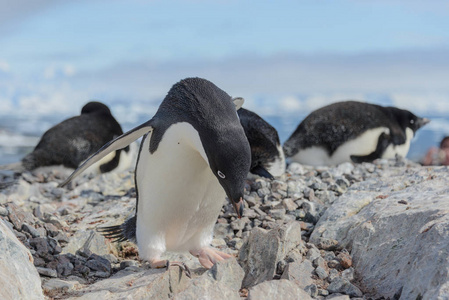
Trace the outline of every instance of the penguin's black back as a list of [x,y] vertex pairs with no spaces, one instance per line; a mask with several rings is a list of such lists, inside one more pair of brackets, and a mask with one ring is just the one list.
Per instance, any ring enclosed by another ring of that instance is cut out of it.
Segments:
[[243,131],[237,117],[235,106],[230,96],[210,81],[200,78],[186,78],[175,84],[169,91],[152,120],[154,129],[151,136],[150,151],[154,153],[166,130],[173,124],[181,122],[186,122],[192,125],[198,132],[204,147],[217,147],[218,144],[225,149],[234,145],[248,145],[245,135],[227,134],[237,131]]
[[[67,119],[56,125],[44,133],[35,149],[21,161],[26,170],[32,170],[38,167],[56,165],[63,165],[70,168],[75,168],[92,154],[109,141],[123,133],[121,127],[112,115],[108,107],[100,102],[89,102],[82,109],[81,115]],[[113,164],[118,164],[118,153],[116,153]],[[103,172],[109,171],[107,165],[101,166]]]
[[241,107],[237,112],[242,126],[248,139],[251,149],[251,170],[258,166],[263,166],[268,162],[273,162],[279,154],[277,146],[280,145],[280,142],[278,134],[275,128],[273,127],[257,114]]
[[408,114],[414,115],[407,111],[392,107],[384,107],[373,104],[354,101],[345,101],[331,104],[314,111],[305,118],[290,137],[284,144],[284,150],[287,157],[295,155],[299,150],[308,148],[314,146],[320,146],[326,149],[329,155],[332,155],[335,150],[345,142],[356,138],[367,130],[382,127],[386,127],[390,129],[390,134],[395,144],[400,144],[406,141],[405,130],[408,120],[407,118]]

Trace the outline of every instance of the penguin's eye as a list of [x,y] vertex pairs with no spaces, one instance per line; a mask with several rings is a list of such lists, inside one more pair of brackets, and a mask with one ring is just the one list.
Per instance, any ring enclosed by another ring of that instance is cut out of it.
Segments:
[[224,179],[226,176],[219,170],[217,173],[220,178]]
[[414,124],[415,121],[413,119],[409,121],[411,122],[409,123]]

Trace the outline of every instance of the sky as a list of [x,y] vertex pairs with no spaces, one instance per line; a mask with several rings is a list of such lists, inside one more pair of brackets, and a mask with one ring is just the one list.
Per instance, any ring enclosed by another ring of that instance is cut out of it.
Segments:
[[205,1],[199,0],[110,1],[0,0],[0,117],[15,116],[30,118],[47,114],[63,118],[79,113],[83,104],[94,98],[114,107],[113,112],[121,122],[132,122],[139,115],[151,117],[171,86],[182,78],[195,76],[209,79],[232,96],[240,96],[246,99],[246,106],[262,115],[285,114],[303,114],[330,103],[343,100],[352,99],[406,108],[418,114],[449,114],[449,2],[440,0],[427,1],[365,0],[306,1],[230,0]]

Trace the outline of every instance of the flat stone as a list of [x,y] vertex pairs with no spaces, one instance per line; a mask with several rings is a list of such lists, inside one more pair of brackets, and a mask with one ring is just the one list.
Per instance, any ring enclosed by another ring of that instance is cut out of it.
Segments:
[[32,226],[25,223],[22,226],[22,230],[31,234],[32,237],[34,238],[42,236],[41,233]]
[[8,216],[9,212],[8,211],[5,207],[1,206],[0,207],[0,216]]
[[312,279],[314,268],[312,264],[309,260],[305,260],[301,262],[296,261],[289,263],[280,279],[286,279],[294,281],[299,287],[304,289],[307,286],[313,284],[313,279]]
[[306,257],[307,259],[312,261],[319,257],[321,257],[321,253],[320,252],[317,248],[313,247],[309,249],[308,250]]
[[320,238],[315,241],[315,242],[318,248],[321,249],[328,251],[333,251],[339,249],[339,245],[337,240],[325,238]]
[[172,299],[177,300],[186,300],[209,299],[218,299],[237,300],[241,299],[238,291],[233,290],[225,285],[219,282],[210,281],[209,279],[204,281],[192,281],[186,289],[175,295]]
[[91,270],[104,272],[109,273],[111,272],[111,263],[107,259],[95,254],[92,254],[86,264],[86,266],[90,268]]
[[82,230],[75,233],[75,235],[70,238],[69,242],[62,250],[62,254],[70,253],[75,255],[77,251],[81,249],[88,250],[92,253],[99,255],[105,255],[109,253],[110,249],[106,242],[104,237],[98,233],[92,230],[84,231]]
[[270,214],[273,218],[278,219],[283,219],[286,213],[286,212],[285,208],[282,208],[278,209],[272,209],[270,212]]
[[25,223],[31,224],[33,221],[33,217],[31,213],[24,211],[21,209],[16,205],[12,203],[9,203],[7,207],[9,214],[9,218],[11,222],[18,231],[22,230],[22,226],[24,222]]
[[298,205],[290,198],[286,198],[282,200],[282,203],[284,207],[287,211],[293,211],[297,209],[298,207]]
[[139,265],[137,261],[131,260],[127,260],[120,262],[120,269],[124,269],[128,267],[138,267],[138,265]]
[[339,293],[335,293],[330,295],[325,298],[327,300],[350,300],[350,297],[348,295],[344,295]]
[[206,272],[204,276],[208,276],[208,277],[229,287],[233,290],[238,291],[240,288],[245,274],[241,266],[240,266],[235,258],[231,258],[215,263],[211,269]]
[[304,299],[304,300],[313,299],[307,293],[298,286],[289,280],[282,279],[278,280],[266,281],[250,288],[248,292],[248,300],[271,299],[293,300]]
[[57,276],[57,271],[49,268],[37,267],[36,268],[39,274],[44,276],[56,278]]
[[339,259],[341,266],[345,269],[346,269],[352,266],[352,259],[350,255],[346,253],[342,252],[338,254],[337,257]]
[[324,280],[325,279],[328,277],[328,273],[323,267],[319,266],[315,269],[315,272],[319,278]]
[[110,299],[145,299],[164,300],[173,299],[174,295],[187,288],[187,285],[190,281],[178,267],[170,267],[168,272],[164,269],[156,269],[142,270],[138,272],[125,270],[122,270],[113,275],[113,276],[69,293],[68,299],[87,300]]
[[318,289],[317,285],[313,284],[309,285],[304,288],[304,291],[308,294],[313,298],[316,298],[318,295]]
[[357,287],[344,278],[338,277],[330,283],[327,289],[330,293],[341,293],[354,297],[359,297],[363,296],[363,294],[358,287]]
[[47,297],[53,297],[59,294],[63,293],[67,293],[72,291],[80,286],[79,282],[75,281],[66,281],[59,279],[51,279],[43,281],[42,288]]

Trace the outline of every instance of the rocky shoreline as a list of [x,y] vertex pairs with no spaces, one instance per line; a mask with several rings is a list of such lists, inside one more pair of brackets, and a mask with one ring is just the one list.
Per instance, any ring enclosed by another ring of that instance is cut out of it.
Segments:
[[[146,263],[139,260],[136,246],[130,242],[112,243],[97,232],[97,227],[119,224],[134,213],[135,195],[132,170],[121,174],[111,173],[96,176],[82,175],[66,188],[58,188],[58,184],[70,174],[71,170],[56,168],[27,173],[17,178],[7,173],[1,173],[0,216],[6,225],[29,251],[37,271],[34,280],[28,276],[16,280],[15,290],[30,289],[29,279],[34,281],[34,290],[40,283],[43,291],[35,293],[34,299],[103,299],[143,298],[160,299],[218,299],[226,297],[238,299],[269,299],[271,295],[281,299],[332,299],[429,299],[449,293],[448,264],[449,238],[444,226],[449,208],[447,192],[448,168],[425,168],[404,160],[379,160],[372,164],[367,163],[356,165],[347,163],[334,167],[311,168],[292,163],[284,175],[272,181],[259,178],[247,180],[244,215],[241,219],[237,218],[231,205],[226,201],[215,227],[213,246],[237,257],[206,270],[189,254],[167,254],[167,258],[183,260],[193,272],[192,279],[187,278],[176,266],[167,271],[150,269]],[[433,257],[425,257],[425,242],[441,266],[437,267]],[[431,278],[419,282],[418,275]],[[414,289],[407,280],[416,280]],[[7,235],[6,227],[1,232],[2,238]],[[30,264],[30,259],[16,264]],[[436,239],[427,238],[432,234]]]

